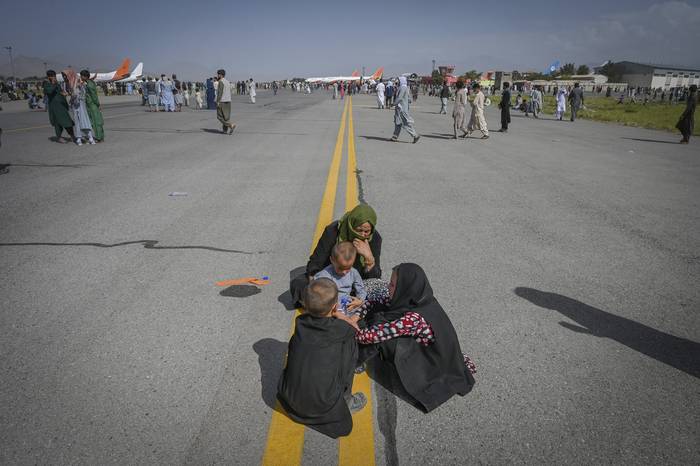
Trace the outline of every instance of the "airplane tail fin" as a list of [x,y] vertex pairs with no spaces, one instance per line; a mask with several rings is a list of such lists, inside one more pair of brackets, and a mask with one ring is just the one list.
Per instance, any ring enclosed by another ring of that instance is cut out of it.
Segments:
[[139,62],[134,70],[132,71],[131,76],[137,78],[141,77],[143,74],[143,63],[141,62]]
[[377,80],[381,78],[383,74],[384,70],[384,67],[379,67],[371,77],[372,79]]
[[352,74],[350,75],[353,77],[355,77],[360,76],[359,72],[357,71],[359,70],[354,70]]
[[130,66],[130,59],[126,58],[122,63],[118,69],[116,71],[113,79],[116,80],[122,79],[128,77],[130,74],[129,70]]

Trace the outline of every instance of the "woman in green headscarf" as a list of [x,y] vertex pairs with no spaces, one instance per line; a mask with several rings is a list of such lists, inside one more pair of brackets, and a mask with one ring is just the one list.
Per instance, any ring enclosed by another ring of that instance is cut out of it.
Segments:
[[307,264],[305,274],[292,278],[290,285],[290,290],[294,303],[298,302],[304,289],[308,283],[310,278],[330,264],[331,249],[338,243],[344,241],[352,241],[358,252],[356,261],[354,265],[364,280],[372,278],[381,278],[380,256],[382,239],[380,233],[376,231],[377,217],[373,208],[366,204],[361,204],[345,214],[339,221],[334,221],[325,228],[319,241]]

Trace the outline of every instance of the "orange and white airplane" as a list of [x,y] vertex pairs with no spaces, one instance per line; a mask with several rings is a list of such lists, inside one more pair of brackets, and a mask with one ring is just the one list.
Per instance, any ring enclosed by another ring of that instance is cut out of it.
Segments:
[[139,62],[133,71],[125,78],[117,81],[117,82],[122,83],[134,82],[138,80],[143,77],[143,63]]
[[[126,58],[119,67],[115,70],[111,72],[101,73],[93,73],[90,78],[96,82],[105,82],[116,81],[127,78],[132,74],[129,72],[130,64],[131,63],[129,58]],[[58,82],[63,82],[62,73],[58,72],[56,77]]]
[[383,74],[384,68],[380,66],[375,72],[375,73],[369,76],[362,76],[356,71],[350,76],[317,77],[308,78],[304,81],[311,83],[328,83],[348,81],[375,81],[381,78]]

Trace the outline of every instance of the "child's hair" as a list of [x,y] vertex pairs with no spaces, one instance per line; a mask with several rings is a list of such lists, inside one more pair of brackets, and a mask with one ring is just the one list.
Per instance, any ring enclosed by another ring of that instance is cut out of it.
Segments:
[[320,278],[311,282],[305,289],[303,302],[305,311],[316,317],[321,317],[326,316],[338,299],[338,290],[335,282],[327,278]]
[[331,255],[333,259],[337,260],[341,259],[345,261],[354,261],[356,256],[356,249],[351,241],[345,241],[337,244],[333,247]]

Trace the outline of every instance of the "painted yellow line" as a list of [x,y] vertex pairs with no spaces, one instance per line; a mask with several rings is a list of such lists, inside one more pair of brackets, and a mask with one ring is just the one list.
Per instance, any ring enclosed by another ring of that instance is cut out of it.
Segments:
[[[276,408],[273,412],[268,433],[266,445],[262,460],[262,466],[295,466],[301,464],[304,441],[304,426],[296,423],[283,414],[281,406],[277,403]],[[342,151],[348,105],[346,100],[343,112],[334,151],[320,208],[316,227],[311,248],[312,254],[324,229],[332,220],[337,188]],[[296,310],[294,320],[300,313],[300,309]],[[290,334],[295,330],[293,321]]]
[[[18,128],[6,130],[2,131],[5,133],[19,132],[23,131],[27,131],[35,129],[39,129],[52,128],[52,125],[39,125],[41,126],[26,127],[22,128]],[[120,117],[127,116],[135,115],[144,113],[144,111],[139,112],[134,112],[115,115],[108,116],[104,116],[103,119],[108,119]]]
[[[371,385],[369,375],[365,372],[354,376],[353,388],[352,392],[363,392],[367,397],[367,406],[353,416],[353,429],[350,435],[339,440],[339,458],[338,465],[343,466],[375,466],[374,420]],[[358,205],[358,190],[356,172],[356,158],[354,138],[354,129],[352,111],[352,101],[350,97],[350,104],[348,128],[348,150],[346,196],[346,212]]]
[[348,154],[346,180],[346,208],[346,212],[354,208],[358,203],[358,192],[356,172],[356,159],[354,135],[353,114],[352,112],[353,106],[351,98],[349,98],[348,129]]

